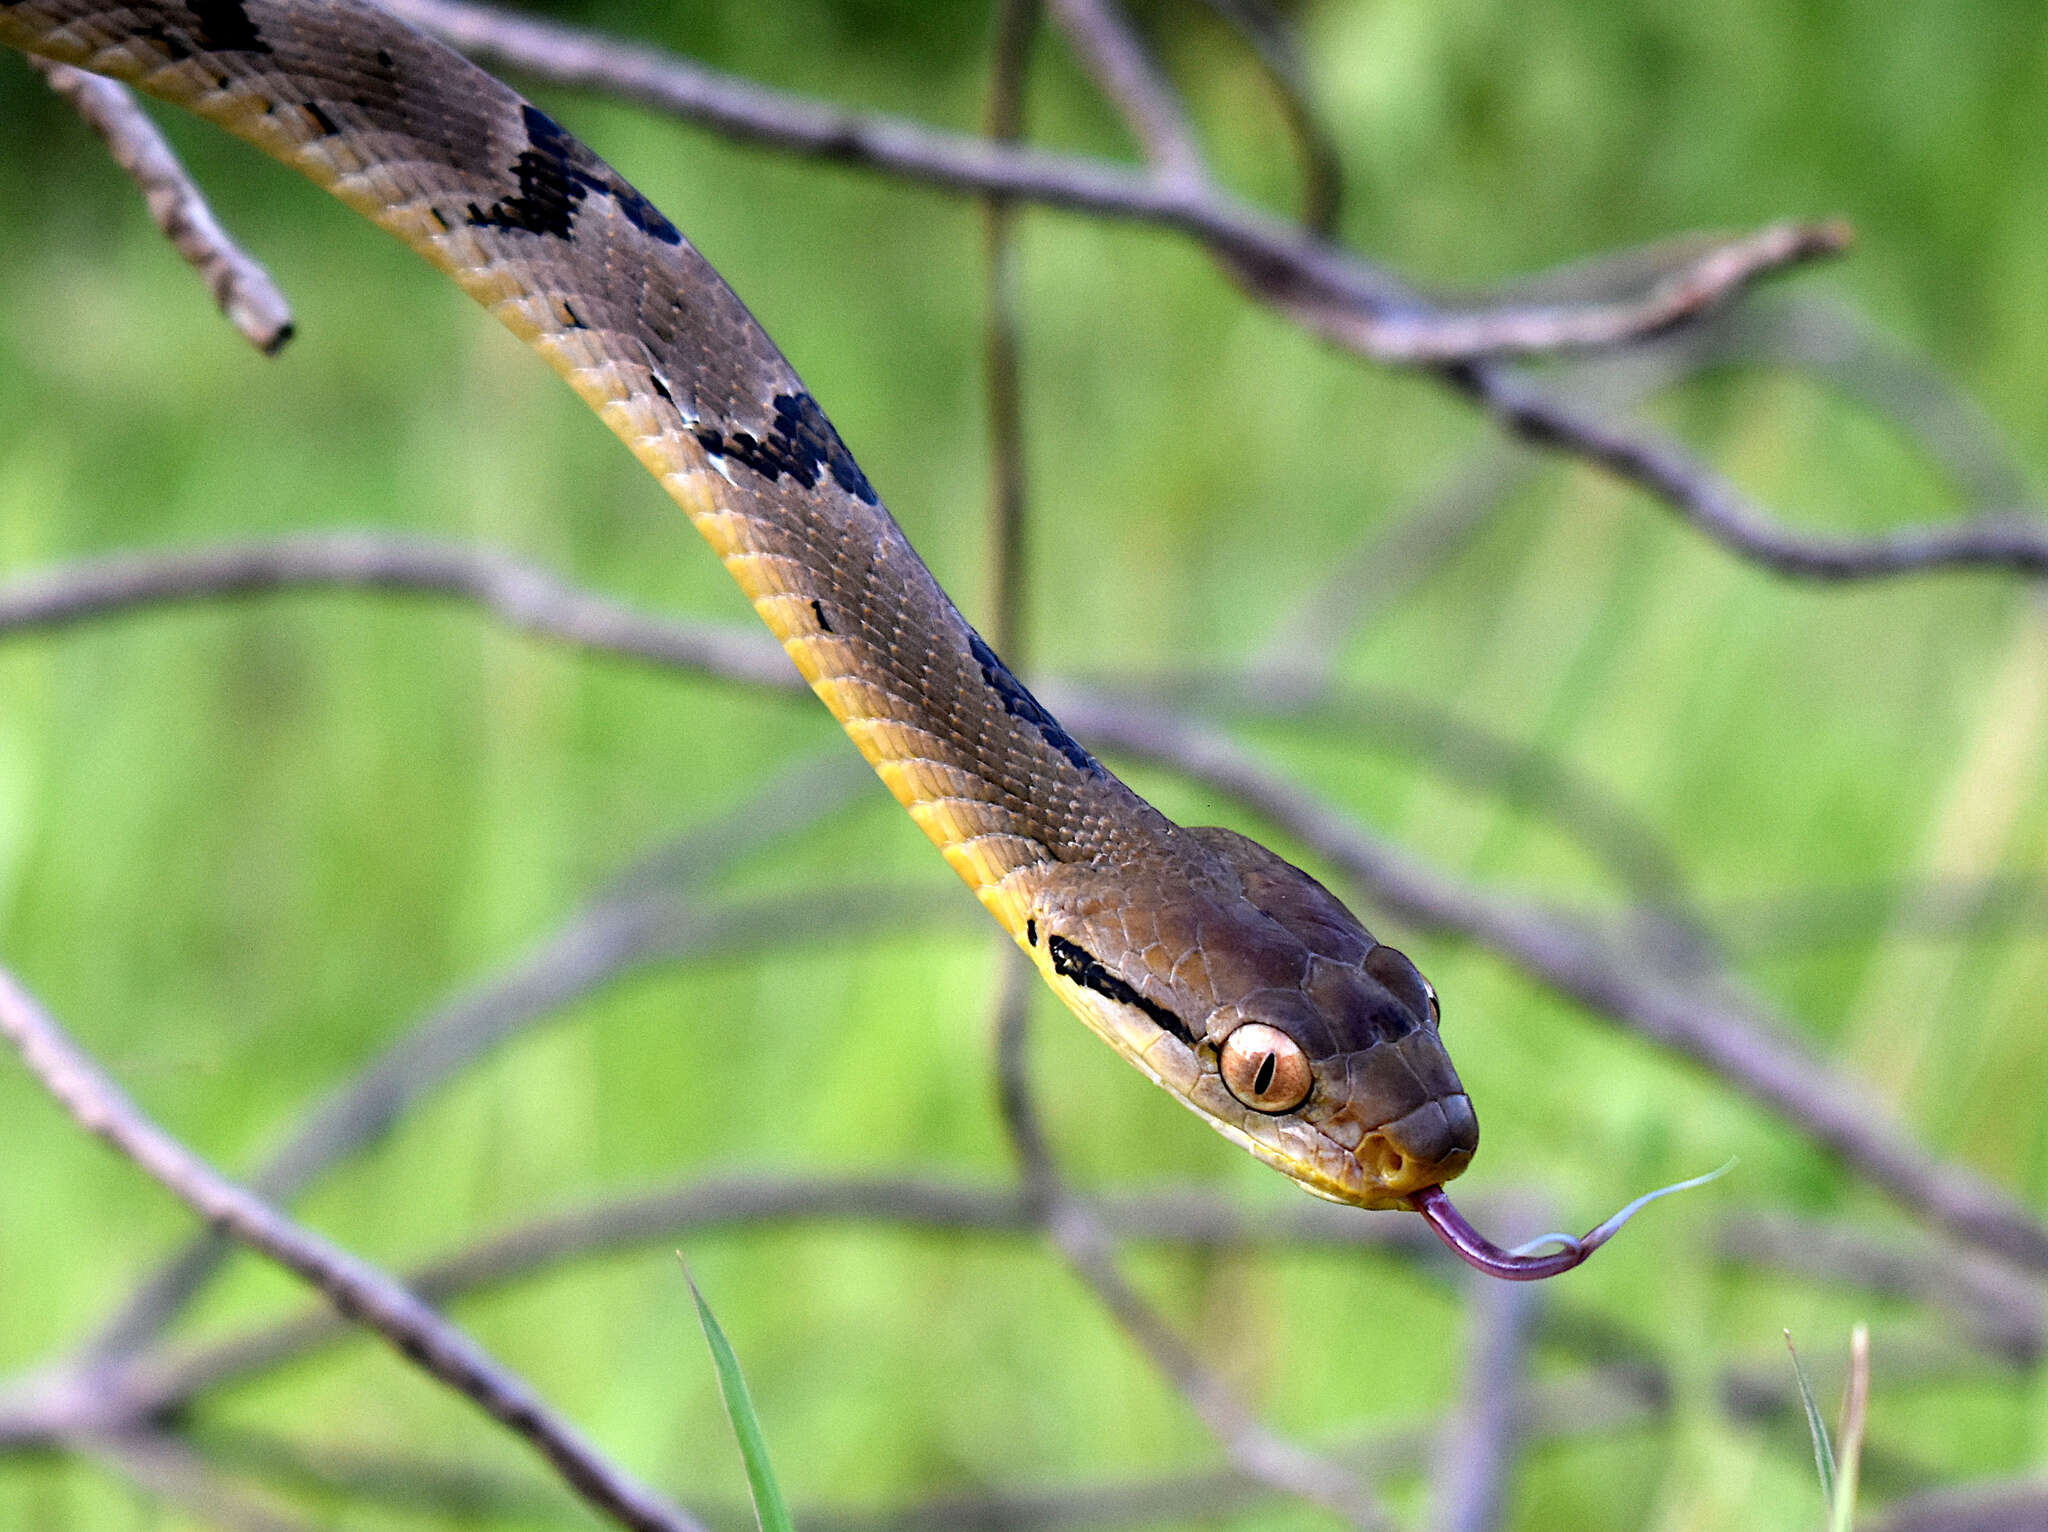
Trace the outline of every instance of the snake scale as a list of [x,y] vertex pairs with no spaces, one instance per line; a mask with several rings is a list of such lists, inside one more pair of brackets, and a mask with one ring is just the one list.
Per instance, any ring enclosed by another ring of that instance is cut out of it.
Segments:
[[661,212],[588,148],[502,82],[364,0],[0,0],[0,43],[119,79],[214,122],[302,173],[437,266],[560,372],[680,504],[873,769],[1064,1002],[1119,1053],[1224,1134],[1320,1196],[1368,1208],[1415,1207],[1466,1257],[1503,1276],[1542,1276],[1576,1263],[1605,1232],[1543,1258],[1502,1253],[1463,1225],[1440,1188],[1468,1164],[1478,1142],[1476,1115],[1440,1040],[1437,995],[1404,955],[1381,943],[1317,880],[1230,830],[1176,826],[1116,778],[1033,697],[948,600],[792,367],[720,276]]

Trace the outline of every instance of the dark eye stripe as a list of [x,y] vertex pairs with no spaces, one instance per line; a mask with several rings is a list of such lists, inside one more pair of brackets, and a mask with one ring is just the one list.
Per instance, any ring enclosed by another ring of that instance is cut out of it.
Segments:
[[1194,1045],[1192,1033],[1174,1012],[1145,996],[1123,980],[1110,972],[1086,949],[1058,935],[1047,937],[1047,948],[1055,972],[1081,986],[1113,1000],[1137,1008],[1190,1047]]

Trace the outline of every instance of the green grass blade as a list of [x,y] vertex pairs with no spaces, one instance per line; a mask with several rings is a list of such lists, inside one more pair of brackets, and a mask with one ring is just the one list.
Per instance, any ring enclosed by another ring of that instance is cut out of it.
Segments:
[[1817,1475],[1820,1482],[1823,1503],[1832,1515],[1837,1504],[1835,1461],[1828,1431],[1814,1396],[1809,1378],[1796,1350],[1790,1333],[1787,1329],[1784,1333],[1811,1439]]
[[761,1532],[795,1532],[793,1523],[771,1465],[764,1436],[735,1353],[685,1266],[684,1273],[714,1363],[725,1408],[742,1456]]

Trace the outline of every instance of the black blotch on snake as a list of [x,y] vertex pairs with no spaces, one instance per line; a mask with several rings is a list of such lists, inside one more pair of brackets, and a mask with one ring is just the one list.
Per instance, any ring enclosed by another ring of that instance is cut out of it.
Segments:
[[693,433],[699,446],[709,455],[735,460],[772,483],[785,474],[807,489],[814,488],[827,473],[844,491],[866,505],[878,504],[876,493],[831,424],[808,392],[775,395],[773,429],[764,441],[745,431],[722,432],[704,427]]
[[1002,701],[1007,712],[1032,724],[1048,744],[1081,770],[1094,777],[1106,776],[1105,769],[1072,737],[1015,676],[980,636],[970,629],[968,634],[971,650],[987,683]]
[[187,0],[186,7],[198,24],[197,43],[206,51],[269,54],[275,50],[263,39],[241,0]]
[[486,208],[471,203],[467,217],[470,225],[515,230],[567,240],[572,235],[578,207],[592,193],[611,198],[624,218],[649,236],[671,246],[681,245],[681,234],[642,194],[618,177],[574,137],[529,103],[521,106],[529,146],[518,155],[511,168],[519,190]]

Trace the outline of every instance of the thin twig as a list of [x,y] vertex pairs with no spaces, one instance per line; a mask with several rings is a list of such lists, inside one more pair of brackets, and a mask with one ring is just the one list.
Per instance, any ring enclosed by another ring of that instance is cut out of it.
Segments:
[[[359,589],[460,599],[473,603],[532,636],[731,681],[799,694],[803,684],[771,639],[757,633],[643,614],[563,583],[539,568],[486,550],[381,534],[308,534],[184,551],[111,556],[0,584],[0,634],[48,629],[149,606],[296,590]],[[1317,719],[1361,730],[1366,738],[1397,738],[1451,773],[1541,808],[1612,866],[1639,899],[1675,909],[1682,901],[1682,881],[1671,858],[1626,810],[1527,747],[1510,745],[1417,700],[1376,691],[1324,692],[1297,679],[1262,675],[1239,682],[1211,677],[1171,684],[1173,699],[1220,710]]]
[[1308,71],[1291,26],[1262,0],[1203,0],[1213,10],[1245,38],[1277,96],[1302,164],[1303,185],[1300,221],[1304,227],[1327,239],[1335,230],[1343,202],[1343,166],[1334,135],[1319,115],[1308,78]]
[[[575,1208],[506,1230],[405,1274],[407,1288],[437,1306],[535,1278],[573,1262],[639,1249],[671,1250],[679,1240],[713,1231],[818,1223],[1023,1236],[1039,1232],[1043,1215],[1022,1187],[977,1185],[922,1178],[743,1177],[717,1178]],[[1127,1241],[1212,1249],[1302,1248],[1390,1253],[1450,1273],[1451,1264],[1436,1241],[1412,1218],[1375,1218],[1294,1198],[1269,1210],[1238,1210],[1206,1190],[1190,1188],[1087,1198],[1092,1213]],[[135,1364],[110,1381],[122,1394],[119,1413],[142,1420],[176,1412],[196,1398],[301,1359],[352,1332],[324,1309],[318,1309]],[[22,1405],[0,1407],[0,1449],[39,1438],[62,1414],[30,1392]]]
[[1125,121],[1154,175],[1163,183],[1201,190],[1208,184],[1208,171],[1196,135],[1174,90],[1114,0],[1046,0],[1051,11],[1088,72]]
[[1528,1351],[1540,1319],[1543,1294],[1537,1284],[1497,1282],[1474,1274],[1467,1277],[1468,1356],[1460,1399],[1439,1442],[1435,1459],[1435,1525],[1443,1532],[1495,1532],[1503,1523],[1513,1471],[1527,1427]]
[[60,629],[119,609],[271,593],[282,589],[361,589],[463,599],[483,608],[515,630],[752,686],[798,694],[805,690],[796,669],[765,634],[651,616],[573,588],[534,566],[502,555],[459,545],[381,534],[307,534],[189,551],[118,555],[75,563],[41,578],[29,577],[0,586],[0,633]]
[[1907,527],[1867,538],[1809,535],[1785,527],[1718,474],[1675,445],[1644,430],[1620,427],[1560,403],[1509,369],[1490,362],[1448,368],[1445,373],[1505,429],[1532,443],[1562,449],[1604,468],[1657,498],[1685,521],[1730,552],[1786,576],[1843,581],[1954,569],[2002,570],[2036,577],[2048,571],[2048,524],[2029,514],[1984,514],[1941,525]]
[[311,1532],[312,1524],[289,1513],[268,1496],[255,1494],[217,1469],[208,1458],[177,1437],[158,1431],[130,1431],[93,1437],[81,1444],[88,1455],[107,1465],[155,1499],[178,1506],[197,1519],[228,1532]]
[[1357,313],[1307,300],[1283,305],[1313,329],[1339,345],[1379,361],[1439,366],[1467,361],[1604,349],[1651,337],[1720,306],[1766,276],[1843,253],[1851,239],[1845,223],[1830,222],[1784,222],[1722,240],[1655,281],[1640,294],[1610,300],[1542,305],[1495,300],[1460,311],[1441,304],[1417,318],[1372,319],[1362,323]]
[[[1230,1467],[1043,1489],[1023,1488],[951,1493],[887,1510],[813,1504],[799,1508],[795,1521],[806,1532],[1049,1532],[1059,1528],[1182,1526],[1230,1518],[1273,1499],[1276,1491]],[[206,1444],[239,1465],[290,1484],[418,1511],[423,1504],[444,1504],[454,1514],[529,1518],[546,1510],[530,1487],[439,1463],[318,1449],[245,1430],[208,1431]],[[1562,1443],[1649,1424],[1668,1406],[1666,1392],[1627,1368],[1614,1367],[1538,1386],[1531,1391],[1526,1412],[1530,1435]],[[1442,1429],[1432,1423],[1381,1430],[1336,1449],[1346,1463],[1377,1465],[1384,1478],[1412,1472],[1425,1464]],[[716,1525],[750,1525],[747,1513],[734,1506],[735,1517],[707,1516]]]
[[[566,584],[538,567],[487,550],[384,534],[337,532],[87,560],[0,585],[0,638],[168,604],[299,591],[354,589],[464,600],[531,636],[740,684],[801,695],[803,683],[769,636],[761,633],[645,614]],[[1504,741],[1421,700],[1369,689],[1328,689],[1294,676],[1262,676],[1182,678],[1145,691],[1096,689],[1084,697],[1054,685],[1046,693],[1066,707],[1107,706],[1122,698],[1155,705],[1159,697],[1220,712],[1273,716],[1351,729],[1363,738],[1396,742],[1451,775],[1549,816],[1616,872],[1634,897],[1696,928],[1675,859],[1624,805],[1533,748]],[[743,823],[780,822],[757,813]]]
[[65,98],[106,146],[116,165],[131,178],[144,196],[150,216],[180,256],[202,278],[224,316],[265,356],[275,355],[290,339],[294,329],[290,306],[265,269],[235,243],[215,219],[206,200],[164,138],[124,85],[64,64],[33,58],[29,60],[55,92]]
[[[1028,610],[1028,487],[1026,458],[1014,202],[1003,194],[990,194],[982,202],[986,269],[983,345],[990,456],[990,638],[1014,668],[1026,667],[1024,618]],[[1022,137],[1029,65],[1040,17],[1040,0],[999,0],[984,119],[990,141],[1013,144]]]
[[1007,952],[996,1026],[999,1106],[1031,1206],[1038,1212],[1044,1231],[1076,1274],[1215,1438],[1229,1461],[1247,1477],[1320,1505],[1362,1530],[1389,1532],[1394,1524],[1364,1481],[1352,1473],[1269,1432],[1129,1282],[1120,1270],[1106,1229],[1085,1202],[1066,1193],[1032,1101],[1027,1060],[1029,1009],[1036,987],[1028,964],[1017,954]]
[[637,1483],[545,1405],[524,1382],[485,1353],[465,1333],[374,1267],[290,1221],[250,1192],[223,1177],[144,1115],[5,970],[0,968],[0,1029],[50,1095],[87,1131],[100,1138],[188,1206],[212,1228],[272,1260],[313,1286],[341,1313],[381,1334],[399,1354],[464,1396],[535,1449],[592,1508],[634,1532],[699,1532],[699,1524]]
[[[1272,1498],[1274,1490],[1227,1468],[1043,1489],[1003,1489],[949,1494],[888,1510],[813,1505],[800,1508],[796,1522],[808,1532],[1037,1532],[1097,1526],[1189,1525],[1236,1516]],[[412,1511],[435,1507],[457,1516],[542,1519],[553,1509],[536,1486],[462,1465],[305,1445],[248,1429],[213,1429],[202,1440],[207,1453],[284,1485]],[[1531,1442],[1570,1443],[1655,1425],[1670,1407],[1671,1389],[1661,1375],[1627,1364],[1612,1364],[1566,1378],[1531,1385],[1525,1397],[1521,1426]],[[1383,1430],[1331,1449],[1342,1463],[1372,1465],[1383,1481],[1414,1472],[1430,1463],[1445,1432],[1440,1423]],[[1940,1497],[1944,1518],[1885,1527],[1886,1532],[2036,1532],[2037,1519],[1961,1520],[1962,1506],[2048,1505],[2040,1485],[1993,1485]],[[1721,1395],[1742,1407],[1741,1420],[1753,1422],[1786,1415],[1797,1407],[1790,1385],[1775,1388],[1725,1383]],[[750,1524],[747,1512],[735,1505],[730,1514],[706,1515],[715,1526]],[[1928,1382],[1948,1375],[1928,1371]]]
[[[1724,306],[1685,328],[1611,352],[1577,358],[1545,376],[1550,403],[1612,417],[1716,367],[1790,368],[1819,377],[1838,392],[1881,414],[1953,478],[1966,506],[1981,514],[2040,513],[2022,466],[1983,412],[1925,363],[1874,335],[1868,322],[1827,300],[1802,295]],[[1534,448],[1509,437],[1478,450],[1410,507],[1389,516],[1297,603],[1262,648],[1258,668],[1280,672],[1332,669],[1354,634],[1454,555],[1544,460]],[[1634,264],[1648,264],[1654,252],[1637,252]]]
[[[1089,686],[1077,706],[1125,707],[1155,713],[1169,708],[1215,718],[1279,722],[1323,740],[1344,739],[1415,761],[1450,783],[1494,796],[1506,807],[1536,814],[1610,873],[1635,905],[1679,929],[1685,939],[1703,948],[1709,945],[1709,923],[1695,900],[1675,849],[1644,817],[1585,770],[1542,746],[1505,737],[1430,698],[1377,686],[1342,685],[1315,673],[1274,672],[1187,674],[1140,682],[1097,681]],[[1046,683],[1043,693],[1062,707],[1074,694],[1062,684]]]

